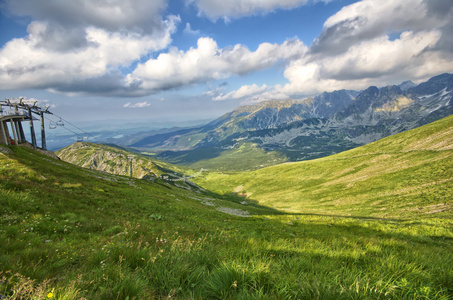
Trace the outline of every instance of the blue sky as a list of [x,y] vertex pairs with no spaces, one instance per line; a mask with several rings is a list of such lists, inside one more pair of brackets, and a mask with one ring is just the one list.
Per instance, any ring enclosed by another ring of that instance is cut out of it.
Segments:
[[50,110],[79,125],[88,121],[117,119],[121,122],[178,122],[214,119],[238,106],[273,99],[301,99],[327,91],[342,89],[360,90],[372,85],[383,86],[409,80],[419,82],[445,72],[453,72],[453,2],[449,0],[333,0],[327,1],[313,0],[112,0],[2,0],[0,4],[0,98],[23,97],[38,100],[40,105],[50,105]]

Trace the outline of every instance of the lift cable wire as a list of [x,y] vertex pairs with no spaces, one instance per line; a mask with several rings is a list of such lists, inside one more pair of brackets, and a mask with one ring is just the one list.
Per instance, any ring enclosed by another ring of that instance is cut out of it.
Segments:
[[[79,134],[78,133],[66,127],[60,127],[67,130],[75,134]],[[45,119],[51,122],[55,123],[55,121],[47,117],[44,117]]]
[[[60,118],[60,120],[61,120],[74,127],[86,134],[91,136],[90,134],[76,126],[69,122],[63,119],[57,115],[53,114],[54,115]],[[70,129],[65,126],[62,126],[60,127],[66,130],[71,132],[76,135],[80,135],[80,134]],[[47,117],[43,117],[47,120],[51,122],[55,123],[57,122]]]
[[60,116],[59,116],[54,113],[52,114],[54,115],[64,122],[76,128],[81,131],[88,136],[93,137],[92,135],[75,125],[64,119]]

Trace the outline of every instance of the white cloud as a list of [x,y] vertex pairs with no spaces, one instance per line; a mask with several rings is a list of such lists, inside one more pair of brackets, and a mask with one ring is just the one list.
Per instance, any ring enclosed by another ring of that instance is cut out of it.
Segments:
[[[414,33],[410,31],[401,33],[400,38],[392,41],[386,36],[382,36],[350,47],[348,52],[338,56],[325,58],[322,62],[322,73],[330,74],[331,77],[347,80],[347,79],[368,78],[378,77],[398,72],[408,73],[401,67],[413,69],[414,67],[418,69],[420,64],[424,64],[433,56],[426,53],[433,49],[441,37],[440,33],[434,29],[434,31]],[[439,66],[440,70],[444,66]],[[409,76],[412,74],[405,74]]]
[[165,27],[162,23],[161,13],[167,7],[167,0],[155,0],[151,1],[145,0],[73,0],[69,1],[65,0],[4,0],[4,6],[10,13],[20,16],[28,16],[35,20],[45,20],[53,24],[66,28],[94,26],[109,31],[118,31],[122,30],[143,32],[150,33],[161,30]]
[[386,37],[380,37],[354,46],[347,52],[341,55],[310,61],[308,57],[292,62],[285,71],[284,75],[290,81],[284,86],[275,86],[268,92],[259,97],[263,99],[281,99],[292,97],[316,95],[325,91],[332,91],[342,89],[351,89],[358,90],[366,88],[371,85],[380,85],[395,84],[407,79],[417,80],[424,79],[445,72],[451,72],[453,68],[453,55],[433,50],[440,37],[438,31],[415,33],[409,32],[402,33],[400,39],[391,41]]
[[0,89],[45,88],[58,90],[60,85],[69,85],[73,82],[102,76],[122,66],[126,66],[150,52],[166,48],[171,43],[171,35],[180,19],[172,16],[166,21],[166,29],[156,35],[143,35],[132,32],[109,32],[104,29],[91,26],[84,29],[87,46],[82,48],[78,48],[65,51],[60,51],[47,47],[40,46],[44,40],[43,35],[48,29],[49,23],[34,20],[29,26],[29,37],[11,40],[0,51]]
[[253,52],[249,50],[246,46],[240,44],[223,49],[218,48],[217,42],[210,38],[205,37],[198,39],[197,48],[191,48],[187,52],[181,51],[175,48],[170,48],[169,52],[160,54],[156,59],[151,59],[143,64],[139,64],[135,70],[127,76],[127,82],[140,82],[143,89],[151,91],[181,87],[195,83],[206,82],[215,79],[219,79],[228,77],[232,75],[244,75],[250,72],[264,69],[270,67],[278,61],[288,61],[302,56],[307,49],[300,40],[287,40],[282,45],[265,43],[260,44],[257,50]]
[[8,100],[12,103],[22,103],[28,105],[34,106],[39,106],[45,108],[45,107],[54,108],[57,106],[50,101],[46,99],[39,99],[31,97],[27,97],[19,96],[21,97],[13,98],[8,98]]
[[[323,32],[310,47],[308,52],[303,57],[291,61],[283,73],[289,83],[270,87],[260,95],[253,95],[252,99],[281,99],[292,97],[312,96],[323,92],[344,89],[360,90],[372,85],[380,86],[399,83],[404,80],[420,81],[439,74],[453,71],[453,39],[451,27],[453,20],[453,5],[446,0],[437,0],[437,7],[433,1],[414,0],[409,6],[405,0],[374,1],[364,0],[343,8],[325,22]],[[398,38],[394,38],[395,31],[400,33]],[[388,33],[393,33],[391,39]],[[228,93],[234,95],[235,91]]]
[[[453,11],[453,5],[451,5],[451,0],[438,0],[434,1],[426,0],[412,0],[409,2],[406,0],[363,0],[342,8],[340,11],[328,18],[324,24],[323,30],[320,36],[315,40],[311,46],[311,52],[320,52],[324,55],[331,54],[337,54],[346,51],[352,46],[363,41],[373,39],[391,33],[397,33],[410,30],[416,32],[430,30],[451,24]],[[442,2],[450,2],[450,5],[443,9],[443,17],[439,16],[438,8],[434,8],[433,2],[439,3]]]
[[227,21],[231,18],[235,18],[252,15],[269,13],[277,9],[289,9],[306,4],[309,0],[261,0],[259,1],[253,0],[188,0],[186,2],[195,4],[199,12],[199,15],[204,15],[213,21],[222,18]]
[[428,77],[453,70],[453,55],[444,55],[440,52],[435,50],[435,46],[441,37],[438,31],[422,32],[415,34],[411,32],[403,32],[400,38],[392,41],[386,36],[380,37],[352,46],[349,51],[333,57],[329,56],[313,61],[308,57],[294,62],[286,69],[284,74],[290,83],[275,90],[289,95],[312,95],[326,91],[331,91],[341,89],[352,89],[359,90],[372,85],[395,83],[404,79],[418,79]]
[[132,104],[133,103],[129,102],[123,105],[124,108],[143,108],[151,106],[151,104],[146,101],[142,102],[140,102]]
[[252,97],[255,95],[263,93],[268,88],[265,84],[261,86],[261,87],[255,84],[251,84],[253,85],[245,85],[238,89],[238,90],[216,96],[213,100],[218,101],[233,99],[239,99],[248,97]]
[[200,35],[200,30],[193,30],[191,27],[190,23],[186,23],[186,27],[184,28],[183,32],[190,35]]
[[[174,47],[140,64],[129,74],[123,76],[124,67],[130,67],[135,62],[150,57],[152,52],[166,49],[171,43],[171,38],[181,18],[170,15],[165,20],[162,16],[167,4],[167,0],[100,0],[95,2],[88,0],[5,0],[2,7],[14,15],[31,17],[27,37],[11,40],[0,49],[0,89],[17,89],[34,88],[70,94],[96,94],[116,96],[139,96],[235,76],[241,76],[270,67],[281,61],[286,65],[284,75],[288,82],[284,85],[269,86],[257,84],[246,85],[235,91],[227,91],[225,85],[205,93],[214,100],[287,98],[308,95],[345,88],[358,90],[373,85],[389,84],[408,79],[419,80],[453,70],[453,6],[450,0],[402,0],[362,0],[345,7],[325,21],[322,33],[308,49],[299,39],[288,40],[281,44],[262,43],[254,52],[240,44],[220,49],[215,40],[207,37],[199,38],[196,46],[184,52]],[[198,8],[199,13],[213,20],[235,18],[297,7],[318,0],[187,0]],[[193,30],[190,23],[186,23],[184,34],[200,34],[200,30]]]
[[46,107],[52,108],[56,108],[58,106],[51,101],[46,99],[27,98],[26,97],[26,101],[29,101],[31,104],[36,103],[35,105],[45,108]]
[[0,49],[0,89],[15,89],[30,88],[47,89],[54,92],[105,94],[109,89],[111,94],[120,93],[135,93],[136,85],[127,86],[118,70],[152,52],[167,48],[171,41],[171,34],[175,32],[179,17],[171,15],[163,20],[161,14],[166,5],[166,0],[149,1],[145,0],[102,0],[98,1],[80,0],[69,1],[59,0],[5,0],[3,7],[12,14],[31,17],[32,20],[28,27],[28,37],[11,40]]

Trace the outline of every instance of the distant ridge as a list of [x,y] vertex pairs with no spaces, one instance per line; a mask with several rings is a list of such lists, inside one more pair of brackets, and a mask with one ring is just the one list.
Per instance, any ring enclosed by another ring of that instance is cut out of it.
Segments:
[[[147,137],[128,146],[141,150],[158,151],[160,159],[197,168],[232,170],[252,169],[287,161],[307,160],[326,156],[369,143],[388,136],[424,125],[453,114],[453,74],[444,73],[417,85],[407,81],[399,85],[391,85],[380,88],[372,86],[360,92],[348,90],[326,92],[313,98],[298,100],[289,99],[280,101],[273,100],[240,107],[203,126]],[[236,156],[235,153],[243,153],[246,147],[251,155],[261,155],[266,152],[273,155],[274,159],[243,165],[244,156]],[[228,163],[222,158],[229,157]]]

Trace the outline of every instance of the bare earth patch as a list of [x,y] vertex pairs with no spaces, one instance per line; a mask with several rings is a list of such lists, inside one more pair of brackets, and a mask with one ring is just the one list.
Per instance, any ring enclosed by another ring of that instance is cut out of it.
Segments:
[[231,208],[225,207],[219,207],[215,209],[218,211],[232,215],[243,217],[250,217],[250,213],[249,212],[244,210]]

